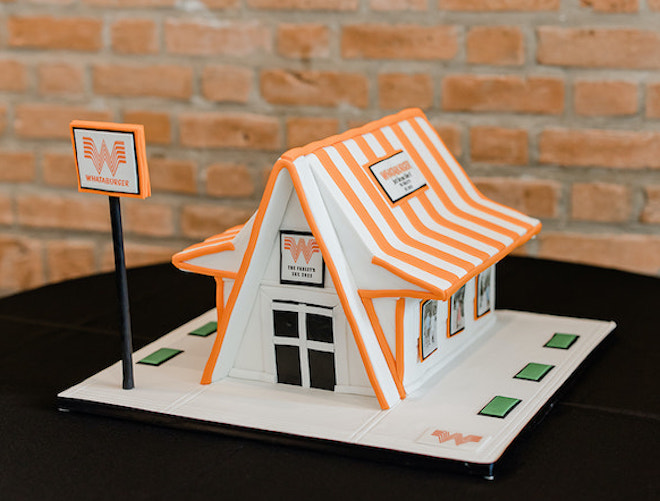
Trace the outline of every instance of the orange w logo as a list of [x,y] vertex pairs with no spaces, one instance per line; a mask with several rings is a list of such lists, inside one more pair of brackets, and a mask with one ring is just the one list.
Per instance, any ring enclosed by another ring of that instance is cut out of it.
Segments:
[[88,137],[83,137],[83,146],[84,158],[91,160],[97,172],[100,174],[104,164],[107,164],[113,177],[114,177],[120,164],[126,164],[126,151],[124,141],[115,141],[112,148],[112,152],[109,151],[104,140],[102,141],[100,153],[97,149],[96,145],[92,138]]
[[286,236],[284,239],[284,248],[290,251],[292,257],[295,263],[302,252],[306,263],[308,264],[313,254],[320,251],[318,244],[314,238],[304,239],[306,238],[299,238],[297,242],[294,237]]
[[436,436],[440,443],[448,442],[453,439],[458,447],[464,443],[473,442],[478,442],[483,438],[480,436],[472,435],[464,436],[460,433],[455,433],[451,434],[447,431],[436,430],[430,435]]

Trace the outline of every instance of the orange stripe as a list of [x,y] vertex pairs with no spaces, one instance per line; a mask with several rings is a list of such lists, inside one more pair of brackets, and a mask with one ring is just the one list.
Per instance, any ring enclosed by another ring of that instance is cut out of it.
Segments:
[[217,315],[218,319],[220,318],[224,309],[224,283],[222,277],[215,277],[216,283],[216,301]]
[[405,399],[406,395],[400,376],[397,365],[394,359],[390,348],[383,331],[371,299],[367,298],[361,298],[363,304],[375,333],[379,344],[387,362],[390,372],[396,385],[401,399]]
[[495,248],[500,250],[506,248],[506,244],[479,233],[473,230],[452,222],[444,218],[439,212],[427,196],[428,195],[424,194],[418,198],[420,203],[433,220],[441,224],[445,224],[452,229],[460,232],[465,235],[480,241]]
[[404,324],[405,302],[404,297],[397,300],[395,308],[395,319],[396,341],[396,353],[397,369],[399,372],[399,377],[403,382],[405,365],[404,354]]
[[357,289],[361,297],[373,299],[378,298],[406,297],[407,298],[434,299],[440,299],[435,295],[433,295],[426,291],[421,291],[409,289],[391,289],[375,290]]
[[438,180],[432,173],[430,169],[424,161],[400,128],[396,124],[391,127],[394,133],[409,154],[414,157],[414,161],[424,174],[431,186],[435,194],[451,212],[459,216],[496,232],[514,239],[519,236],[517,233],[490,222],[479,217],[468,213],[461,209],[451,200]]
[[[450,181],[464,201],[474,208],[480,210],[498,218],[526,229],[530,229],[531,225],[522,221],[502,213],[484,205],[470,197],[464,186],[458,179],[455,173],[447,164],[426,134],[415,120],[406,120],[431,153],[447,176]],[[473,185],[461,167],[457,162],[458,167],[463,173],[467,182]],[[398,124],[397,127],[403,135],[403,131]]]
[[[348,150],[345,144],[337,145],[337,149],[345,160],[342,150],[353,161],[347,164],[351,170],[361,182],[361,186],[363,187],[381,215],[399,238],[402,241],[414,248],[426,253],[444,260],[467,271],[474,267],[472,263],[456,256],[440,250],[416,240],[407,233],[393,214],[391,206],[386,203],[375,186],[374,180],[370,178],[365,169],[374,162],[378,160],[373,151],[370,155],[366,152],[372,151],[363,137],[359,137],[354,139],[358,146],[368,159],[368,166],[361,167]],[[407,205],[407,200],[402,200],[400,205]]]
[[[444,279],[449,282],[453,282],[459,278],[455,274],[431,265],[422,259],[400,250],[394,248],[387,240],[377,225],[370,216],[349,184],[343,177],[328,155],[326,151],[321,150],[315,154],[319,159],[342,192],[367,228],[369,232],[376,242],[379,248],[391,257],[395,257],[433,275]],[[352,157],[345,151],[337,151],[347,163]]]
[[372,257],[372,264],[382,267],[393,274],[415,285],[417,285],[444,299],[446,298],[446,291],[430,284],[413,275],[411,275],[401,270],[389,262],[376,256]]

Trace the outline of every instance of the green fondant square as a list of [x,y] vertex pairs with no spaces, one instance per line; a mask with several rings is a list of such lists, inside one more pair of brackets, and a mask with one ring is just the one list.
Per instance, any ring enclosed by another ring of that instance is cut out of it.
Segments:
[[155,366],[158,366],[169,360],[184,351],[176,349],[168,348],[161,348],[144,358],[139,361],[138,363]]
[[521,379],[538,382],[541,381],[554,366],[545,364],[535,363],[529,363],[513,377],[517,379]]
[[481,415],[502,418],[506,417],[521,401],[520,399],[501,396],[496,396],[478,413]]
[[195,336],[206,337],[213,333],[217,331],[217,322],[208,322],[208,323],[188,333]]
[[569,349],[575,342],[578,338],[578,335],[562,333],[555,333],[551,339],[543,346],[547,347],[561,349]]

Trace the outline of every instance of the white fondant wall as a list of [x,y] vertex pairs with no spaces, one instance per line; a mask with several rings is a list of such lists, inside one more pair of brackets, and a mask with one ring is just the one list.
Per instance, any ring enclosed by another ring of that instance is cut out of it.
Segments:
[[437,349],[423,361],[419,352],[419,343],[421,320],[420,314],[422,300],[414,299],[407,299],[404,320],[405,337],[404,348],[404,387],[407,393],[413,393],[430,378],[444,367],[456,356],[480,337],[495,320],[494,302],[495,294],[495,271],[493,266],[491,272],[490,302],[493,307],[490,312],[475,320],[474,310],[475,306],[475,288],[476,278],[471,279],[466,285],[465,313],[466,317],[465,329],[451,337],[448,337],[448,317],[449,301],[438,301],[437,337],[438,345]]
[[[274,347],[272,337],[272,301],[282,300],[321,305],[333,307],[333,326],[335,342],[335,366],[337,383],[336,391],[369,394],[373,393],[350,327],[347,322],[331,277],[326,267],[323,287],[312,287],[280,284],[280,246],[279,233],[271,243],[271,249],[264,275],[260,283],[260,292],[250,312],[243,339],[230,375],[234,377],[276,382],[277,378]],[[280,230],[309,232],[310,230],[296,194],[292,192],[285,211]]]

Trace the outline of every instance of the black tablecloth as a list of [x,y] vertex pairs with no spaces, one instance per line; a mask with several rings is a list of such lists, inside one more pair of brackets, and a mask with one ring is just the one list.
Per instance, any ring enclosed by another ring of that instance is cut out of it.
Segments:
[[[218,499],[521,499],[658,499],[658,461],[660,408],[658,370],[660,280],[611,270],[522,258],[508,258],[498,266],[497,305],[502,308],[616,321],[619,326],[591,358],[539,426],[525,432],[505,455],[495,481],[449,473],[428,464],[421,466],[375,461],[226,436],[171,428],[80,413],[57,412],[56,394],[119,360],[119,333],[114,275],[106,274],[53,285],[0,300],[0,499]],[[128,271],[135,349],[139,348],[214,306],[214,282],[209,278],[183,273],[166,264]]]

